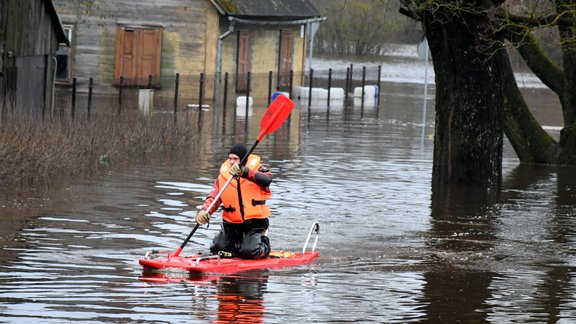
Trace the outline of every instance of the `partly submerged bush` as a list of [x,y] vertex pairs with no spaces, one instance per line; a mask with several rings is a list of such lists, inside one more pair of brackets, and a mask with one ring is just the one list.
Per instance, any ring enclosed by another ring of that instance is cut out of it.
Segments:
[[119,117],[115,116],[105,116],[90,120],[56,121],[4,120],[0,122],[0,188],[24,182],[45,181],[60,177],[93,175],[111,162],[120,163],[141,158],[151,153],[159,153],[180,149],[194,140],[197,134],[197,124],[184,120],[177,121],[172,118],[143,118],[133,115]]

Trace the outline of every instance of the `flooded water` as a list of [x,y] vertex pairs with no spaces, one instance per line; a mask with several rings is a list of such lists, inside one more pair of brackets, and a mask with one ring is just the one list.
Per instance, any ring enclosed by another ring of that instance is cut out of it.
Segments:
[[[384,82],[380,106],[323,109],[300,102],[287,123],[275,133],[265,137],[253,153],[260,154],[274,173],[270,238],[274,249],[300,250],[313,221],[320,223],[319,258],[310,265],[227,276],[190,277],[183,273],[168,273],[161,283],[143,272],[137,261],[150,249],[176,250],[194,226],[193,215],[207,193],[229,146],[238,141],[252,144],[259,132],[259,121],[266,106],[257,104],[247,120],[240,111],[230,111],[225,124],[215,122],[221,118],[206,111],[203,137],[189,152],[151,159],[124,169],[112,169],[103,177],[50,188],[48,193],[40,188],[2,202],[0,238],[0,322],[14,323],[37,322],[118,322],[203,323],[225,321],[253,323],[410,322],[497,322],[576,322],[576,283],[574,279],[576,227],[574,189],[576,172],[571,168],[521,167],[508,144],[505,149],[503,190],[498,202],[481,202],[468,192],[456,192],[446,201],[435,199],[431,187],[434,115],[432,86],[425,116],[423,109],[423,84]],[[546,89],[532,88],[525,91],[538,103],[536,115],[557,138],[559,115],[556,99]],[[199,228],[182,254],[206,250],[218,227],[219,216],[209,228]]]

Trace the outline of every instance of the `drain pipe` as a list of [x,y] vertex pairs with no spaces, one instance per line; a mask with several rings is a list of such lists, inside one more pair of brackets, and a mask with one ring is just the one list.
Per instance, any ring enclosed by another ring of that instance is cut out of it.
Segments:
[[221,81],[222,59],[222,44],[224,39],[228,36],[234,32],[234,28],[235,22],[230,16],[229,18],[230,23],[228,30],[219,36],[217,46],[217,60],[215,84],[215,96],[216,100],[220,100],[220,94],[221,90],[220,87]]

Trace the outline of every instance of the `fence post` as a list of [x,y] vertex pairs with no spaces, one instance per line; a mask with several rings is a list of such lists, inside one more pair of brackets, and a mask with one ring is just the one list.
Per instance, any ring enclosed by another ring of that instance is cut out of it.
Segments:
[[176,73],[175,80],[174,100],[174,115],[176,115],[177,114],[178,106],[179,86],[179,73]]
[[382,67],[380,64],[378,67],[377,85],[378,89],[377,94],[377,106],[379,106],[380,96],[381,78],[381,71]]
[[366,69],[366,68],[364,65],[362,68],[362,80],[361,85],[362,89],[361,96],[362,94],[361,101],[361,108],[365,107],[364,106],[365,88]]
[[75,118],[75,112],[76,100],[77,82],[77,78],[75,77],[73,78],[72,91],[72,100],[71,113],[71,117],[73,121]]
[[119,92],[119,96],[118,101],[119,99],[118,111],[118,115],[120,115],[122,110],[123,102],[123,93],[124,81],[124,77],[122,76],[120,76]]
[[246,106],[245,111],[246,121],[248,120],[249,104],[250,93],[251,79],[251,72],[247,72],[247,87],[246,102]]
[[269,71],[268,76],[268,104],[269,106],[271,102],[271,98],[272,92],[271,94],[272,88],[272,71]]
[[200,76],[199,96],[199,105],[200,113],[202,110],[203,103],[204,97],[204,84],[205,78],[204,73],[201,73]]
[[293,86],[293,70],[290,70],[289,73],[289,97],[292,98]]
[[91,76],[89,79],[88,95],[87,112],[87,118],[90,119],[91,115],[92,102],[93,88],[93,79]]
[[311,107],[312,94],[313,80],[313,70],[314,69],[310,68],[309,79],[309,94],[308,103],[308,107]]
[[228,72],[225,72],[224,79],[224,90],[223,105],[223,109],[224,113],[222,114],[225,116],[226,109],[227,103],[227,98],[228,82],[229,76]]
[[332,68],[329,68],[328,75],[328,86],[327,103],[327,107],[329,110],[330,106],[331,94],[331,90],[332,72]]
[[353,64],[350,64],[350,72],[349,76],[348,91],[353,94]]
[[349,79],[350,69],[351,68],[347,67],[346,72],[345,93],[345,102],[347,103],[349,99]]

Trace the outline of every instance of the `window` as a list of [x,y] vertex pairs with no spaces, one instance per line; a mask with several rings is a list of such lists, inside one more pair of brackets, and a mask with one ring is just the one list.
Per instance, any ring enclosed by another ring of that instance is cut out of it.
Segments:
[[160,88],[160,71],[161,59],[162,37],[163,27],[146,27],[118,26],[116,37],[116,47],[115,70],[114,82],[118,85],[122,76],[125,85],[129,86],[146,87]]
[[71,84],[72,78],[72,37],[73,25],[63,25],[63,28],[69,42],[70,46],[65,43],[60,43],[58,49],[56,53],[56,82],[62,84]]

